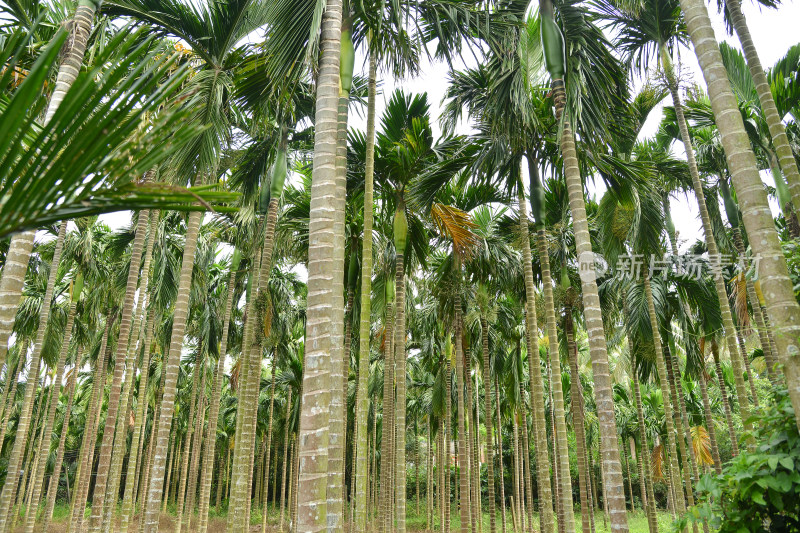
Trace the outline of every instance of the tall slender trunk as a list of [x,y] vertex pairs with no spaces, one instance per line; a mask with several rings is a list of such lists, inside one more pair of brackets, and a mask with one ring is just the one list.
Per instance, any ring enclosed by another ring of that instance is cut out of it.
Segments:
[[582,389],[579,372],[577,348],[574,336],[574,326],[571,307],[566,307],[564,315],[564,330],[566,338],[571,378],[571,407],[576,444],[576,452],[578,471],[579,490],[581,509],[581,531],[587,533],[591,531],[590,515],[588,491],[588,466],[586,462],[586,444],[584,415],[581,401]]
[[169,348],[165,353],[168,362],[162,371],[165,377],[157,422],[157,431],[155,435],[153,458],[147,491],[147,498],[142,520],[144,527],[144,533],[157,533],[160,507],[164,487],[165,463],[170,435],[170,424],[174,414],[175,400],[182,347],[188,314],[193,266],[203,212],[197,211],[189,213],[176,301],[174,306],[173,323]]
[[284,451],[281,481],[282,487],[282,492],[279,529],[283,531],[284,519],[284,512],[286,499],[290,484],[287,478],[287,464],[290,458],[287,454],[289,449],[290,442],[289,441],[289,425],[291,409],[292,391],[290,387],[287,394],[286,417],[284,432]]
[[542,533],[552,533],[555,524],[553,514],[553,497],[549,471],[550,465],[546,431],[544,404],[544,391],[539,360],[539,354],[535,296],[527,205],[521,183],[518,179],[518,209],[522,249],[526,298],[525,303],[526,316],[525,320],[526,336],[529,358],[529,374],[533,428],[535,440],[537,473],[536,478],[539,498],[540,526]]
[[[141,454],[144,443],[147,413],[147,390],[149,378],[151,346],[154,328],[155,308],[153,307],[148,314],[147,324],[146,324],[139,386],[137,398],[137,408],[130,453],[128,461],[128,470],[126,474],[126,483],[123,498],[123,505],[119,528],[120,533],[127,533],[130,522],[135,510],[137,473],[139,463],[146,458]],[[150,234],[154,236],[155,232]]]
[[651,285],[649,277],[644,277],[644,285],[656,358],[656,363],[663,401],[665,420],[667,431],[667,446],[666,453],[669,465],[671,484],[675,489],[675,503],[676,511],[679,515],[685,512],[686,506],[681,487],[680,477],[677,455],[675,419],[673,412],[666,364],[660,331],[660,327],[656,313]]
[[[464,353],[463,357],[464,369],[465,403],[465,415],[467,423],[466,432],[466,441],[467,445],[466,450],[468,465],[467,469],[469,482],[470,504],[470,515],[472,519],[470,525],[471,532],[476,533],[477,527],[477,523],[480,519],[480,515],[477,508],[477,494],[475,490],[475,473],[476,465],[474,443],[473,438],[475,430],[473,417],[472,415],[473,411],[471,387],[470,357],[468,353]],[[461,330],[464,331],[464,325],[462,319]],[[462,340],[462,352],[464,351]]]
[[500,405],[500,399],[499,401],[500,392],[497,381],[495,378],[495,389],[496,393],[495,398],[497,422],[497,437],[498,445],[497,450],[499,473],[500,471],[500,490],[502,533],[506,533],[506,509],[505,486],[504,465],[502,443],[502,425]]
[[444,509],[445,533],[450,533],[451,529],[451,470],[450,466],[452,461],[450,449],[452,440],[450,437],[452,428],[452,373],[450,363],[450,354],[446,354],[444,367],[445,375],[445,419],[443,422],[443,435],[444,443],[443,447],[444,471]]
[[[528,409],[525,400],[524,390],[520,390],[520,394],[523,399],[523,407],[520,413],[522,420],[521,438],[522,458],[522,469],[523,479],[522,488],[524,499],[521,503],[523,511],[527,510],[528,530],[532,532],[534,528],[533,522],[534,508],[532,482],[533,476],[532,472],[529,433],[526,412]],[[546,435],[546,426],[541,429]],[[549,463],[546,470],[549,474],[550,467]],[[521,389],[524,389],[524,384],[520,382]],[[548,474],[548,482],[551,480]]]
[[464,358],[461,327],[461,307],[460,298],[456,298],[455,307],[455,325],[456,383],[458,418],[458,459],[460,486],[459,492],[460,508],[460,533],[467,533],[471,531],[472,522],[470,502],[470,497],[468,457],[464,386]]
[[195,433],[201,429],[195,429],[196,409],[199,402],[201,365],[197,363],[194,368],[192,382],[192,395],[190,400],[186,431],[183,445],[182,458],[178,487],[176,517],[174,524],[174,533],[180,533],[182,525],[185,501],[186,497],[190,458],[191,454],[196,454],[197,450],[192,447],[194,439]]
[[483,313],[480,320],[481,326],[482,354],[484,393],[484,421],[487,435],[486,442],[486,447],[487,477],[488,485],[487,489],[488,495],[490,525],[489,532],[496,533],[495,501],[494,482],[494,453],[493,449],[494,427],[492,413],[492,406],[493,400],[491,388],[492,381],[489,354],[489,328],[488,321]]
[[[34,242],[36,230],[28,230],[12,236],[7,253],[0,280],[0,371],[6,362],[8,350],[8,342],[13,330],[17,311],[21,303],[23,286]],[[20,358],[24,360],[24,354],[20,352]]]
[[[26,389],[22,409],[17,426],[16,437],[8,461],[6,480],[18,480],[21,470],[23,454],[27,444],[27,436],[31,421],[30,417],[40,368],[41,358],[57,274],[66,235],[66,222],[62,222],[58,234],[45,292],[40,311],[36,340],[31,357],[29,375],[35,378],[32,387],[29,379],[29,385]],[[0,495],[0,533],[5,533],[10,530],[7,518],[13,505],[17,482],[5,482]]]
[[[106,490],[111,472],[116,423],[121,401],[123,376],[131,328],[132,316],[134,312],[135,294],[137,289],[149,214],[149,210],[140,211],[135,233],[125,294],[123,300],[120,327],[114,359],[114,369],[107,407],[105,425],[101,442],[89,527],[90,533],[99,533],[102,527],[104,519]],[[132,373],[134,368],[128,367],[127,372]],[[113,507],[117,501],[108,502]],[[124,442],[117,445],[124,446]],[[126,426],[124,419],[122,425]]]
[[[776,355],[773,351],[768,334],[768,330],[753,281],[745,277],[746,285],[747,297],[751,304],[761,347],[765,358],[767,375],[773,385],[776,386],[780,383],[780,377],[776,374],[775,366],[777,362]],[[737,222],[733,225],[732,232],[733,240],[738,253],[741,266],[743,270],[746,266],[745,260],[746,256],[746,252],[740,229]],[[751,393],[757,402],[757,397],[753,388],[753,374],[751,373],[748,364],[748,376],[750,377]],[[749,362],[746,357],[745,363]]]
[[569,460],[569,451],[565,418],[564,397],[562,388],[560,358],[553,291],[553,283],[550,270],[549,251],[544,227],[540,227],[537,232],[538,251],[542,274],[544,293],[547,330],[549,343],[549,360],[551,367],[551,379],[550,386],[553,403],[555,433],[554,437],[555,441],[554,453],[557,461],[557,470],[560,487],[561,505],[564,511],[563,522],[564,531],[571,533],[575,530]]
[[394,412],[394,353],[393,346],[394,324],[393,319],[395,306],[392,300],[387,300],[387,314],[385,332],[383,399],[383,417],[381,450],[380,495],[379,523],[385,533],[389,533],[393,529],[394,517],[394,511],[391,505],[391,495],[392,491],[391,478],[391,465],[393,464],[392,443]]
[[638,377],[634,375],[633,382],[634,392],[637,414],[637,420],[639,435],[639,451],[638,456],[643,465],[639,470],[643,475],[641,480],[646,490],[646,499],[647,503],[645,509],[650,533],[658,533],[658,524],[656,514],[656,504],[653,491],[652,469],[650,463],[650,452],[648,444],[643,412],[641,394]]
[[406,439],[406,322],[405,308],[406,304],[405,281],[405,264],[403,250],[399,249],[396,254],[396,272],[395,276],[396,298],[396,317],[394,330],[395,336],[394,344],[395,352],[396,378],[396,387],[397,391],[395,413],[396,442],[395,447],[395,465],[396,524],[396,533],[406,533],[406,449],[405,445]]
[[70,304],[60,352],[57,363],[55,377],[50,389],[49,408],[42,433],[39,455],[41,459],[38,463],[36,469],[32,471],[33,489],[25,517],[25,533],[33,533],[35,522],[40,501],[46,467],[50,453],[52,435],[64,371],[72,336],[77,304],[77,295],[75,295]]
[[94,370],[94,380],[89,409],[83,434],[75,480],[73,484],[74,488],[74,497],[71,508],[68,530],[69,533],[81,530],[89,487],[90,478],[97,439],[97,428],[99,424],[100,410],[105,388],[109,354],[108,339],[115,317],[116,312],[109,312],[106,316],[106,322],[97,361]]
[[730,404],[719,357],[719,350],[715,339],[712,339],[711,348],[720,394],[729,435],[732,455],[735,458],[738,454],[738,437],[734,425],[732,415],[732,409]]
[[777,109],[772,92],[753,41],[749,28],[741,8],[741,0],[726,0],[725,3],[731,23],[739,38],[766,120],[775,150],[782,170],[786,177],[794,206],[794,210],[800,210],[800,173],[790,145],[782,119]]
[[264,503],[262,513],[262,533],[266,533],[268,513],[267,502],[267,488],[269,480],[269,463],[271,450],[272,432],[274,420],[274,395],[275,391],[276,361],[277,352],[274,352],[271,373],[270,400],[269,403],[269,419],[268,430],[266,438],[266,453],[263,479],[264,491]]
[[564,116],[566,93],[563,79],[554,79],[552,83],[557,117],[563,122],[560,142],[565,176],[573,220],[576,248],[581,266],[581,281],[586,327],[589,340],[601,441],[602,467],[605,473],[604,479],[607,484],[604,493],[610,517],[612,533],[628,532],[628,525],[623,486],[611,381],[606,343],[596,279],[595,265],[586,212],[582,178],[579,170],[575,140],[568,117]]
[[8,374],[6,388],[4,392],[8,394],[4,402],[5,409],[0,417],[0,451],[2,451],[3,444],[5,441],[5,435],[7,430],[8,422],[12,414],[13,409],[16,402],[17,388],[19,378],[24,369],[29,342],[27,339],[23,340],[19,351],[17,369],[15,374]]
[[186,498],[182,516],[186,515],[185,523],[182,525],[182,529],[193,531],[192,524],[192,520],[196,502],[198,473],[199,460],[202,454],[202,449],[204,430],[205,410],[206,398],[205,394],[206,388],[206,382],[205,359],[199,365],[198,371],[202,372],[196,410],[196,417],[194,435],[194,441],[192,447],[192,454],[190,464]]
[[722,475],[722,470],[717,441],[716,436],[716,431],[712,414],[710,402],[707,387],[705,368],[701,368],[699,373],[698,380],[700,386],[703,404],[704,416],[708,432],[712,456],[714,463],[714,467],[715,471],[718,475]]
[[[768,314],[774,322],[778,356],[783,363],[791,401],[794,407],[796,423],[800,429],[800,307],[794,297],[786,263],[774,224],[767,197],[745,129],[736,98],[733,94],[705,3],[701,0],[680,0],[686,25],[707,84],[712,107],[731,175],[742,212],[742,217],[754,254],[760,257],[758,275],[765,298]],[[736,375],[738,396],[742,378],[742,374],[739,370]],[[743,407],[742,418],[747,419],[747,412]]]
[[337,245],[343,249],[344,235],[336,235],[336,208],[345,198],[344,182],[338,183],[336,172],[337,121],[342,10],[342,0],[328,0],[322,19],[319,70],[317,89],[316,126],[309,229],[308,289],[306,347],[298,445],[299,465],[297,527],[304,532],[317,532],[327,529],[328,520],[326,495],[328,467],[329,423],[329,408],[331,400],[332,356],[335,350],[331,338],[343,323],[334,319],[343,312],[333,309],[343,281],[343,267],[337,260]]

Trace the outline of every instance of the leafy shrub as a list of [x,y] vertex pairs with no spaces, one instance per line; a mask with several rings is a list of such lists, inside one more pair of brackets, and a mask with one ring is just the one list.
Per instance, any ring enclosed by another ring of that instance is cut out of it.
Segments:
[[710,526],[722,533],[778,533],[800,532],[800,435],[788,394],[785,390],[776,392],[774,401],[751,419],[754,429],[752,435],[754,442],[759,443],[752,452],[743,446],[741,452],[724,470],[722,475],[706,475],[701,478],[697,486],[699,504],[693,508],[681,519],[674,524],[677,531],[689,523],[707,520]]

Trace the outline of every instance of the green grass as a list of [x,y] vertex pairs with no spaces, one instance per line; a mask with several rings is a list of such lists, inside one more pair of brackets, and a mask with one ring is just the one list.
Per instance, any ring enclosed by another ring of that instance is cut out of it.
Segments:
[[[414,500],[408,500],[407,505],[407,527],[409,531],[424,531],[426,527],[424,503],[422,504],[420,514],[415,514],[416,506]],[[649,533],[646,515],[640,510],[628,513],[630,533]],[[59,502],[54,509],[53,523],[65,522],[69,516],[70,510],[68,506]],[[610,528],[607,522],[604,522],[602,511],[598,510],[595,513],[595,527],[596,533],[610,533]],[[667,531],[672,521],[671,514],[664,512],[658,512],[659,530]],[[268,522],[271,526],[279,523],[280,506],[269,505],[268,510],[269,515]],[[218,514],[213,504],[209,511],[210,520],[225,520],[227,516],[227,506],[222,506]],[[451,512],[451,531],[458,531],[460,527],[460,520],[457,507],[454,506]],[[250,525],[260,525],[262,518],[261,508],[252,507]],[[484,532],[489,532],[489,517],[488,512],[484,512],[482,518]],[[579,510],[575,515],[576,533],[581,531],[581,519]],[[510,511],[507,511],[507,533],[513,533]],[[175,505],[171,504],[167,509],[167,515],[175,516]],[[534,514],[535,529],[538,530],[538,514]],[[499,522],[500,518],[498,508],[497,525],[497,530],[501,531]],[[434,530],[438,530],[438,522]]]
[[[415,514],[415,504],[410,500],[407,504],[407,528],[411,531],[422,531],[426,530],[424,503],[420,515]],[[643,511],[628,512],[628,520],[630,533],[649,533],[647,519]],[[607,522],[604,523],[602,511],[598,510],[595,513],[595,533],[610,533],[610,528]],[[664,512],[658,512],[657,520],[661,531],[667,531],[672,521],[671,514]],[[454,506],[451,512],[451,531],[458,531],[460,527],[460,519],[457,507]],[[482,517],[483,531],[489,532],[489,512],[484,512]],[[576,511],[575,516],[576,533],[581,531],[581,519],[580,512]],[[506,532],[513,533],[510,511],[507,510]],[[534,529],[538,531],[538,514],[534,512]],[[497,521],[497,531],[501,531],[500,517],[498,508]],[[433,531],[439,531],[438,516],[436,526]]]

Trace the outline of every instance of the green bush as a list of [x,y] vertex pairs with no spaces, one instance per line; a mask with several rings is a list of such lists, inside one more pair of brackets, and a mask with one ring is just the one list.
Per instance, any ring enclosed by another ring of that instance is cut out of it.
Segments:
[[759,445],[751,452],[744,445],[739,455],[728,464],[721,475],[706,475],[701,478],[697,486],[699,504],[689,511],[685,517],[675,523],[676,530],[683,528],[689,522],[701,522],[705,520],[721,533],[800,532],[800,435],[787,392],[783,390],[775,393],[774,401],[751,419],[754,429],[751,435]]

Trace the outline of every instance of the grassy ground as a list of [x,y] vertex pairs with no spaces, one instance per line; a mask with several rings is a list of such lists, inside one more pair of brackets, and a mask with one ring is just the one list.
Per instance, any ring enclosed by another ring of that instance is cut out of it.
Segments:
[[[69,509],[66,505],[58,503],[55,508],[53,519],[50,525],[48,533],[64,533],[67,529],[67,521],[69,517]],[[415,514],[415,503],[409,500],[407,510],[407,527],[409,531],[426,531],[424,508],[421,514]],[[226,525],[227,509],[221,509],[219,514],[213,505],[210,509],[209,526],[209,533],[224,533]],[[630,533],[648,533],[648,527],[646,517],[641,510],[628,513]],[[175,508],[172,504],[161,517],[159,530],[169,533],[174,531]],[[280,508],[271,506],[268,509],[268,532],[273,533],[279,532]],[[595,516],[595,525],[596,533],[609,533],[610,529],[601,511],[596,511]],[[254,508],[251,512],[251,529],[253,533],[260,531],[262,518],[261,509]],[[660,531],[667,531],[671,521],[671,515],[665,512],[659,512],[658,517]],[[451,532],[457,532],[460,527],[459,515],[455,507],[451,512]],[[484,532],[489,532],[489,513],[484,513],[482,519]],[[581,531],[581,519],[579,511],[575,516],[576,532]],[[508,513],[506,532],[512,533],[513,529],[510,520],[510,513]],[[130,531],[137,531],[138,521],[138,516],[131,525]],[[23,533],[22,525],[18,521],[17,533]],[[534,515],[534,524],[538,527],[538,515]],[[496,530],[500,531],[499,516]],[[433,531],[438,530],[438,525]],[[87,518],[89,513],[87,509]]]

